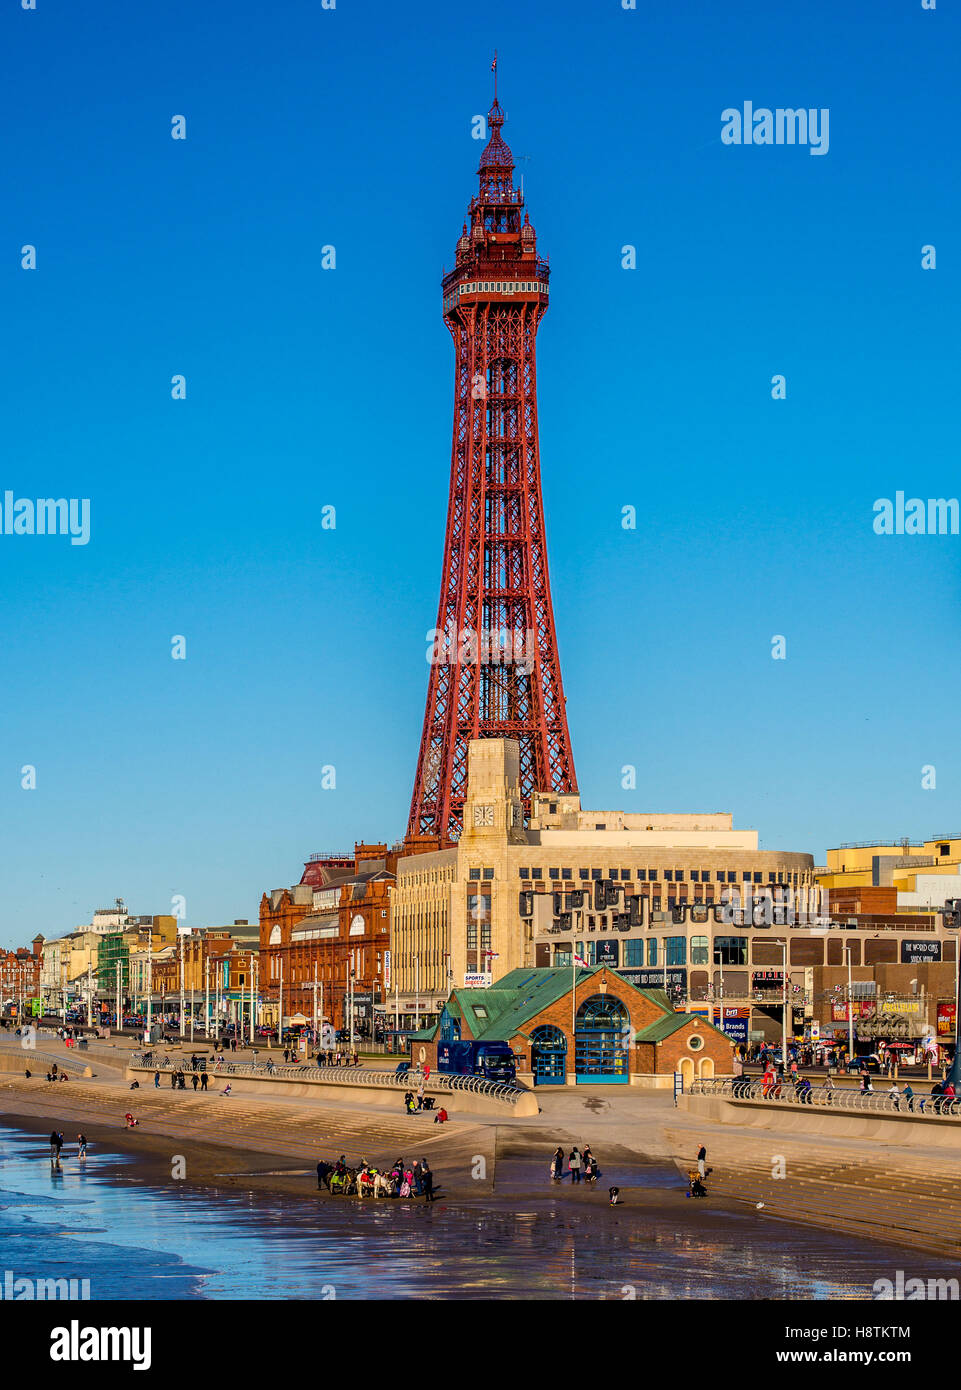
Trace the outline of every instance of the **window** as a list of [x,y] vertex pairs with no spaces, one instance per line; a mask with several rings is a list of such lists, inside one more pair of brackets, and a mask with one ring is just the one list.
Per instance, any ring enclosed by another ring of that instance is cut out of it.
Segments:
[[725,882],[725,871],[719,869],[716,873],[716,877],[717,881],[721,883]]
[[736,871],[728,871],[727,876],[727,880],[729,884],[736,883],[737,879]]
[[664,877],[668,882],[672,881],[673,877],[673,870],[664,870]]
[[595,823],[595,830],[602,830],[600,831],[606,830],[606,823]]
[[744,871],[742,875],[744,882],[751,882],[752,876],[751,871]]
[[543,870],[539,867],[535,867],[531,869],[531,877],[536,880],[539,880],[543,878]]
[[646,869],[637,869],[637,877],[639,881],[644,881],[646,877]]
[[572,880],[572,868],[562,868],[561,872],[561,876],[563,880]]
[[757,884],[761,883],[763,877],[761,872],[754,872],[753,877],[753,882]]
[[942,856],[946,856],[950,854],[950,844],[938,844],[938,854]]
[[557,803],[549,803],[549,814],[553,815],[557,813]]
[[602,876],[602,871],[599,869],[593,869],[593,867],[590,871],[590,875],[592,880],[597,881],[601,880]]
[[699,870],[690,870],[690,877],[692,882],[699,882]]
[[644,941],[640,939],[629,939],[623,943],[625,956],[624,963],[626,967],[644,967]]
[[584,868],[578,869],[579,878],[582,880],[587,880],[589,877],[589,870]]
[[621,869],[620,873],[620,877],[622,881],[628,881],[631,876],[630,870],[626,869]]
[[488,1018],[488,1013],[486,1007],[482,1005],[475,1005],[473,1009],[474,1014],[478,1019],[485,1020]]
[[468,920],[466,932],[466,948],[468,951],[477,949],[477,926],[476,921]]
[[656,936],[648,939],[647,945],[648,947],[648,967],[656,967],[658,963],[658,944]]
[[691,939],[691,965],[704,965],[709,963],[708,948],[708,936],[693,936]]
[[530,871],[528,867],[521,867],[519,870],[519,875],[521,879],[528,879],[529,877]]
[[492,880],[494,876],[494,872],[493,868],[483,868],[483,880]]
[[675,871],[675,882],[683,882],[685,874],[683,870],[677,869]]
[[549,868],[548,872],[551,880],[556,880],[560,877],[559,870],[556,868]]
[[666,937],[665,943],[666,959],[667,966],[684,966],[686,962],[686,938],[682,936]]
[[479,880],[481,876],[481,872],[479,868],[471,868],[469,871],[469,880]]
[[747,965],[748,939],[742,936],[715,937],[714,944],[714,964],[721,965]]

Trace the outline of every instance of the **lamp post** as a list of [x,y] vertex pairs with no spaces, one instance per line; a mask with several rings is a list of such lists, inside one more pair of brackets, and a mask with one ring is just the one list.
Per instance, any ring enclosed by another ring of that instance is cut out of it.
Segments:
[[848,974],[847,987],[847,1002],[848,1032],[849,1038],[848,1043],[849,1063],[854,1061],[854,1030],[852,996],[852,945],[846,945],[844,949],[847,959],[847,970]]
[[[961,1094],[961,959],[961,931],[955,938],[955,1043],[953,1061],[944,1082],[953,1086],[955,1095]],[[957,932],[961,926],[961,899],[948,899],[945,903],[943,913],[943,927]]]
[[786,1079],[788,1066],[787,1025],[788,991],[788,943],[785,935],[785,940],[781,943],[783,955],[782,986],[782,1072]]

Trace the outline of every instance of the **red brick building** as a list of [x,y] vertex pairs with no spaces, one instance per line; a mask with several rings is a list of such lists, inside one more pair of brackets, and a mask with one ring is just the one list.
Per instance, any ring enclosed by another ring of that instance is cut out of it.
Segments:
[[446,1041],[504,1041],[513,1049],[519,1079],[538,1085],[637,1083],[681,1072],[686,1083],[695,1078],[733,1073],[732,1041],[704,1018],[675,1011],[661,990],[638,989],[609,967],[579,968],[575,973],[565,968],[516,969],[488,988],[454,990],[434,1027],[411,1039],[412,1061],[437,1066],[437,1047]]
[[12,950],[0,950],[0,1006],[3,1016],[11,1016],[19,1007],[22,998],[24,1005],[24,1014],[30,1014],[30,1000],[40,996],[44,937],[39,935],[33,939],[31,950],[23,947]]
[[263,894],[260,910],[260,993],[275,1015],[281,1001],[285,1020],[299,1013],[312,1020],[316,987],[318,1015],[337,1028],[349,1027],[345,1002],[352,985],[356,1031],[359,1036],[371,1035],[373,1006],[385,1002],[390,985],[390,892],[394,881],[399,848],[389,849],[386,844],[356,844],[353,855],[314,855],[307,862],[299,885]]

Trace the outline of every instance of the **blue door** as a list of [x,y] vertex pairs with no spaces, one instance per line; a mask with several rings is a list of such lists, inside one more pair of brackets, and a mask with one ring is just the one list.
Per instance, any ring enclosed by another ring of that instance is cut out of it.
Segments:
[[565,1035],[560,1029],[552,1025],[542,1025],[533,1030],[531,1037],[532,1068],[535,1085],[566,1085],[566,1059],[567,1047]]
[[628,1013],[621,1001],[610,995],[596,995],[586,1001],[578,1011],[575,1024],[575,1071],[577,1084],[627,1084],[629,1080],[629,1048],[630,1022]]

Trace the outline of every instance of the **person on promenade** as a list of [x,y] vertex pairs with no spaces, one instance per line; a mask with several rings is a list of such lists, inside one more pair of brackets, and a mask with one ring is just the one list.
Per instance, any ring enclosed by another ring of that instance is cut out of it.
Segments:
[[201,1074],[200,1080],[201,1090],[206,1092],[208,1088],[208,1075],[205,1069]]
[[873,1088],[871,1084],[870,1076],[867,1071],[862,1071],[860,1090],[861,1094],[873,1093]]
[[891,1100],[894,1111],[900,1111],[900,1105],[901,1093],[896,1082],[893,1082],[887,1094]]
[[154,1074],[154,1084],[155,1088],[159,1088],[161,1083],[161,1075],[159,1069]]
[[447,1122],[449,1118],[448,1113],[444,1107],[441,1106],[434,1118],[434,1123],[440,1123],[442,1124]]
[[434,1202],[433,1181],[433,1173],[429,1166],[427,1159],[425,1158],[421,1160],[421,1185],[426,1201],[430,1202]]
[[571,1151],[569,1156],[568,1163],[569,1170],[571,1174],[572,1184],[579,1184],[581,1177],[581,1171],[582,1159],[579,1151],[575,1146]]
[[562,1147],[558,1146],[554,1152],[551,1162],[550,1169],[550,1175],[552,1180],[557,1182],[561,1181],[563,1177],[564,1161],[564,1152]]
[[913,1089],[908,1082],[905,1086],[902,1094],[906,1102],[908,1111],[913,1113],[914,1107],[914,1094]]
[[170,1083],[171,1089],[176,1089],[177,1085],[177,1077],[176,1073],[172,1068],[170,1075]]
[[698,1175],[702,1180],[706,1175],[706,1147],[702,1144],[699,1148],[697,1155],[697,1167]]
[[232,1088],[230,1083],[228,1082],[222,1093],[225,1096],[230,1096]]
[[825,1098],[825,1103],[829,1105],[833,1102],[833,1093],[836,1088],[833,1080],[829,1072],[822,1085],[821,1089],[826,1093]]
[[199,1081],[199,1077],[197,1072],[193,1070],[191,1078],[192,1084],[194,1092],[196,1092],[198,1088]]
[[795,1090],[796,1098],[802,1103],[812,1104],[812,1086],[808,1077],[802,1077],[797,1080]]
[[425,1088],[424,1081],[421,1080],[417,1090],[417,1108],[419,1112],[423,1107]]

